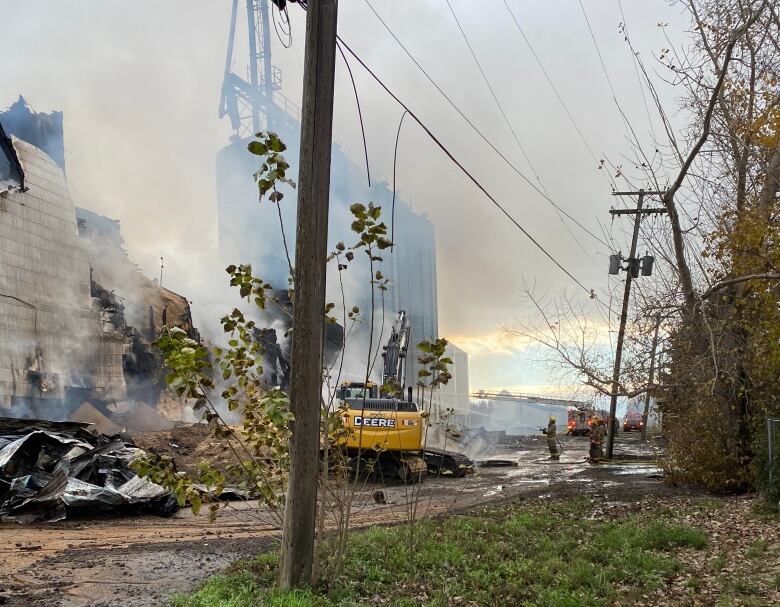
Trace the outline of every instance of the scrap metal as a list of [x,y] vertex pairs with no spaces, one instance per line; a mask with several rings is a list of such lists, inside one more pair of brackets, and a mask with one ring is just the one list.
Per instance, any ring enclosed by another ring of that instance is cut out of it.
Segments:
[[64,519],[69,513],[88,512],[92,515],[98,512],[143,511],[165,516],[171,515],[179,509],[175,499],[167,490],[147,479],[138,476],[130,467],[131,462],[145,452],[119,436],[110,437],[100,434],[84,423],[0,418],[0,520],[10,520],[22,523],[41,522],[52,522]]

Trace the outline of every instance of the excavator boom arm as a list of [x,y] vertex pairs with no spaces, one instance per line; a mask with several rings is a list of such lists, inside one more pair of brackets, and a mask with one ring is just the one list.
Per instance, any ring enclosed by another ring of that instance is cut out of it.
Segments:
[[383,357],[384,362],[383,377],[383,384],[395,384],[402,394],[405,381],[406,359],[408,351],[410,336],[410,327],[406,311],[399,311],[396,319],[393,324],[387,344],[384,348]]

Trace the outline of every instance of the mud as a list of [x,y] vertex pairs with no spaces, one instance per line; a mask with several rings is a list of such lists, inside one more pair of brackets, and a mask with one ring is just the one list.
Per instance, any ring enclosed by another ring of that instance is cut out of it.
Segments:
[[[278,542],[279,514],[256,509],[253,503],[232,503],[214,524],[184,509],[168,520],[150,516],[72,520],[48,525],[28,526],[0,524],[0,605],[67,607],[104,606],[146,607],[166,605],[173,592],[192,590],[211,574],[227,566],[231,561],[271,549]],[[616,450],[616,463],[587,464],[588,438],[562,437],[562,457],[557,463],[547,459],[546,442],[535,437],[494,448],[490,457],[516,462],[517,466],[478,468],[475,474],[462,479],[428,478],[419,488],[419,512],[424,516],[467,510],[481,504],[502,500],[559,497],[585,494],[607,503],[634,502],[646,496],[689,495],[696,491],[664,485],[651,448],[639,443],[638,436],[621,436],[622,444]],[[378,485],[367,483],[359,493],[352,510],[355,526],[406,521],[410,488],[402,485],[384,486],[386,504],[377,504],[371,495]]]

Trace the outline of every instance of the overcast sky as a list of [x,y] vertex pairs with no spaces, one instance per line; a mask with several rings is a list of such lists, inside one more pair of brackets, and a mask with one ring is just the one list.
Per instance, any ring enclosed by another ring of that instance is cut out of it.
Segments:
[[[5,27],[0,66],[0,107],[10,105],[22,92],[36,111],[64,110],[67,177],[76,203],[121,221],[130,256],[153,277],[159,272],[159,256],[165,256],[165,285],[192,298],[197,323],[211,322],[217,313],[209,296],[213,277],[219,275],[215,193],[215,154],[231,135],[229,125],[217,117],[230,13],[230,0],[24,0],[0,0]],[[535,170],[551,199],[600,237],[604,225],[609,232],[610,185],[567,117],[501,0],[450,0],[533,167],[526,162],[469,53],[444,0],[370,0],[392,29],[459,107],[531,181]],[[508,339],[501,331],[527,314],[518,287],[524,282],[535,284],[539,292],[580,289],[494,207],[409,120],[400,139],[397,185],[418,212],[426,213],[436,224],[440,332],[471,353],[471,388],[503,387],[548,392],[553,379],[537,364],[538,351]],[[588,289],[606,290],[608,248],[570,222],[571,236],[552,206],[509,169],[444,100],[403,53],[362,0],[340,0],[339,33],[412,108],[510,213]],[[578,0],[507,0],[595,155],[624,165],[631,149]],[[618,0],[582,0],[619,102],[640,140],[652,147],[649,121],[632,56],[618,27],[622,20]],[[679,9],[663,0],[621,0],[633,44],[650,67],[666,43],[660,22],[675,44],[686,44],[686,23]],[[392,174],[392,150],[401,109],[357,67],[353,66],[365,118],[372,174],[383,178]],[[360,163],[362,148],[353,92],[342,60],[338,58],[334,136]],[[283,93],[297,102],[300,98],[304,31],[303,11],[291,5],[293,45],[283,49],[272,30],[274,62],[283,72]],[[661,86],[664,103],[674,111],[676,92]],[[620,247],[627,248],[623,226],[615,224],[612,234]],[[233,69],[244,74],[244,56],[239,53]]]

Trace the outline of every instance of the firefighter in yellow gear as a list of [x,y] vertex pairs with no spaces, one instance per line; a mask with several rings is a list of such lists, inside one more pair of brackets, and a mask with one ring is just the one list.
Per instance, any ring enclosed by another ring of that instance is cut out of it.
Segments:
[[550,453],[550,459],[554,459],[556,460],[560,458],[560,453],[557,441],[556,434],[557,431],[556,418],[550,416],[547,428],[543,428],[542,431],[547,437],[547,442]]
[[603,449],[602,447],[606,432],[606,429],[602,419],[598,417],[594,416],[591,421],[590,434],[590,443],[589,460],[594,463],[598,463],[603,456]]

